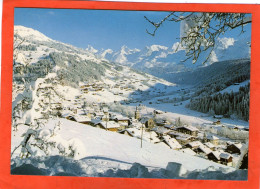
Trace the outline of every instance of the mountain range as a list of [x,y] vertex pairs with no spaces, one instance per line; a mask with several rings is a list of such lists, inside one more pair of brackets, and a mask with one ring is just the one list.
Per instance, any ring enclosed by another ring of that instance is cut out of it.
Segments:
[[202,63],[208,55],[208,52],[202,53],[201,54],[198,60],[194,65],[191,60],[185,60],[185,48],[178,48],[179,42],[174,43],[172,47],[168,47],[160,45],[155,45],[147,46],[142,49],[129,49],[126,45],[122,46],[119,51],[114,51],[111,49],[107,49],[97,50],[90,46],[87,47],[86,50],[100,58],[123,65],[131,67],[138,70],[146,72],[159,77],[165,78],[165,74],[169,74],[174,73],[190,71],[200,67],[204,67],[210,65],[215,62],[230,60],[249,58],[251,54],[250,45],[250,38],[246,37],[240,40],[236,40],[233,38],[222,37],[224,38],[217,38],[216,45],[208,61],[204,65]]

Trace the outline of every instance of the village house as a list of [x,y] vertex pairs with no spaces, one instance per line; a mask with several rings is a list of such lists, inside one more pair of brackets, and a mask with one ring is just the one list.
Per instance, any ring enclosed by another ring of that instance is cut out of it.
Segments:
[[233,158],[231,154],[227,153],[221,153],[219,157],[220,157],[220,163],[228,166],[232,166],[233,164]]
[[176,138],[176,139],[181,145],[185,145],[190,142],[194,141],[196,138],[190,135],[185,134],[174,131],[170,131],[169,133],[168,131],[168,135],[170,135],[172,137]]
[[103,121],[99,119],[91,119],[88,123],[89,125],[94,126]]
[[165,124],[164,127],[171,130],[172,129],[174,128],[174,125],[169,124]]
[[209,136],[206,136],[205,140],[204,138],[205,142],[209,142],[216,146],[219,144],[219,138],[217,136],[211,135],[207,135]]
[[212,152],[212,150],[204,145],[202,144],[203,145],[199,145],[199,147],[193,150],[196,152],[202,154],[207,155]]
[[117,115],[112,118],[112,119],[119,124],[125,127],[128,127],[130,124],[130,119],[121,115]]
[[97,111],[93,114],[96,120],[97,119],[102,119],[103,118],[105,114],[101,111]]
[[118,131],[118,133],[126,135],[132,137],[134,136],[133,133],[134,135],[133,131],[131,132],[128,130],[127,129],[123,129],[123,130]]
[[241,143],[231,143],[233,144],[228,144],[226,150],[226,152],[233,154],[241,154],[241,150],[243,146],[243,144]]
[[199,141],[194,141],[192,142],[191,142],[185,145],[185,147],[187,147],[193,150],[197,149],[199,146],[203,146],[203,144]]
[[175,128],[175,130],[182,133],[189,134],[189,135],[197,137],[198,133],[199,130],[196,128],[192,126],[183,126]]
[[215,150],[215,146],[211,143],[209,142],[204,143],[205,146],[212,150]]
[[168,135],[163,136],[161,137],[162,141],[168,145],[171,149],[178,150],[182,148],[182,147],[179,143],[175,138],[172,138]]
[[105,122],[104,121],[97,123],[95,126],[95,127],[103,129],[110,131],[117,132],[120,130],[126,129],[125,128],[121,126],[117,123],[113,121],[111,121]]
[[159,127],[157,126],[151,129],[151,130],[155,132],[159,137],[161,137],[168,134],[168,133],[171,131],[163,127]]
[[88,116],[78,115],[74,115],[73,118],[74,118],[76,122],[86,124],[88,124],[91,120]]
[[213,151],[211,152],[207,155],[208,159],[217,163],[220,163],[220,155],[221,153],[217,151]]

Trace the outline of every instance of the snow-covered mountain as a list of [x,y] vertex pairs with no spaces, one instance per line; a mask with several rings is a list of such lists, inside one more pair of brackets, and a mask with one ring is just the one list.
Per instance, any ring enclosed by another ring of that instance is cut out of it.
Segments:
[[[139,70],[144,71],[159,77],[163,77],[165,73],[173,73],[193,70],[196,68],[206,66],[219,61],[238,59],[245,58],[250,58],[250,37],[239,40],[236,40],[233,38],[222,37],[224,38],[218,38],[216,42],[216,46],[211,55],[207,63],[203,65],[202,64],[209,52],[202,53],[196,64],[192,64],[192,60],[183,61],[185,58],[185,49],[179,47],[179,42],[174,43],[172,47],[168,47],[159,45],[155,45],[147,46],[142,49],[129,49],[127,46],[123,45],[119,51],[104,50],[94,53],[104,59],[117,63],[124,65],[127,65]],[[163,71],[158,73],[158,70],[163,70]]]
[[[138,176],[143,177],[148,174],[157,177],[166,178],[179,178],[179,174],[175,177],[167,175],[167,171],[174,171],[184,168],[190,173],[197,174],[197,169],[204,169],[205,173],[212,169],[222,172],[226,168],[231,171],[236,170],[208,160],[205,155],[197,154],[196,156],[186,152],[178,151],[166,141],[159,136],[153,137],[150,131],[142,130],[143,126],[142,119],[136,118],[138,111],[144,119],[153,117],[158,124],[163,120],[174,125],[177,121],[193,126],[199,126],[208,130],[208,125],[212,126],[213,118],[204,114],[186,108],[194,91],[190,86],[178,85],[156,77],[152,75],[135,70],[128,66],[136,68],[156,69],[161,66],[173,70],[177,66],[179,71],[187,69],[189,63],[175,64],[167,63],[169,56],[183,58],[184,50],[179,49],[176,53],[177,43],[170,48],[158,45],[153,45],[142,50],[128,48],[124,45],[118,53],[110,49],[99,51],[89,45],[85,50],[53,40],[35,30],[21,26],[15,26],[13,81],[12,118],[12,173],[24,162],[21,158],[39,168],[44,164],[33,164],[38,157],[43,161],[48,161],[56,158],[71,163],[68,158],[80,159],[79,163],[83,166],[82,172],[74,175],[81,176],[117,176],[116,172],[125,171],[133,169],[150,169],[147,174]],[[102,126],[104,119],[108,122],[116,122],[113,117],[130,119],[125,127],[129,127],[133,137],[121,135],[122,128],[113,133],[106,129],[97,128],[97,120]],[[213,64],[203,68],[208,74],[208,78],[224,78],[221,74],[215,74],[222,68],[233,71],[235,66],[241,66],[237,73],[249,62],[228,64]],[[248,127],[248,123],[226,118],[220,121],[228,127],[241,126],[241,128]],[[48,175],[53,175],[68,171],[61,171],[64,167],[48,172],[49,168],[46,163],[43,171]],[[248,80],[248,74],[224,84],[226,88],[234,83]],[[235,41],[229,40],[221,45],[218,50],[227,49],[234,45]],[[220,134],[223,128],[215,125],[215,134]],[[242,136],[247,140],[247,131],[241,131],[238,136]],[[144,142],[141,150],[139,148],[141,132]],[[201,80],[201,69],[192,75],[197,75],[198,80]],[[107,121],[107,117],[101,115],[106,112],[112,120]],[[197,140],[201,140],[204,131],[202,129]],[[237,167],[239,158],[234,156],[235,163]],[[92,122],[81,122],[82,118]],[[185,178],[195,178],[189,176],[185,174]],[[155,130],[161,132],[156,125]],[[158,60],[165,60],[164,64]],[[218,86],[219,91],[224,88]],[[138,166],[135,161],[143,165]],[[204,86],[200,89],[205,92]],[[218,83],[224,83],[221,79]],[[226,146],[220,146],[221,150]],[[100,161],[95,157],[101,157]],[[73,122],[66,119],[75,120]]]

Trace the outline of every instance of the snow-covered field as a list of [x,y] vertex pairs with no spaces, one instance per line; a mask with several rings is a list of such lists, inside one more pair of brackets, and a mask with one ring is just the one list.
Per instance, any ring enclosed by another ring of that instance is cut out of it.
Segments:
[[[149,142],[143,141],[142,149],[140,146],[140,139],[134,138],[117,133],[104,130],[64,119],[59,119],[55,120],[50,120],[42,132],[47,133],[45,137],[52,141],[56,142],[55,147],[67,148],[70,144],[77,154],[74,159],[75,160],[58,156],[56,149],[50,150],[49,156],[45,157],[40,156],[23,160],[19,158],[15,158],[19,153],[19,149],[13,154],[13,167],[18,167],[23,164],[31,164],[36,167],[45,170],[45,174],[55,175],[61,172],[73,175],[82,176],[121,176],[116,174],[116,171],[124,171],[139,167],[138,169],[147,169],[148,172],[146,176],[153,173],[161,174],[163,169],[173,170],[169,168],[169,162],[174,162],[172,166],[180,172],[177,174],[172,172],[172,176],[178,177],[180,176],[185,177],[195,171],[203,173],[202,170],[215,171],[220,169],[226,173],[234,171],[235,169],[184,153],[180,151],[173,150],[164,144],[153,144]],[[13,131],[12,136],[12,151],[22,139],[20,136],[23,129],[20,128],[18,133]],[[56,130],[55,135],[51,136],[52,131],[59,120],[61,122],[60,129]],[[50,165],[50,161],[54,161],[55,166],[51,167]],[[145,177],[145,175],[140,175],[140,177]],[[46,168],[50,168],[49,172]],[[36,148],[32,150],[37,151]],[[133,163],[139,163],[140,165]]]

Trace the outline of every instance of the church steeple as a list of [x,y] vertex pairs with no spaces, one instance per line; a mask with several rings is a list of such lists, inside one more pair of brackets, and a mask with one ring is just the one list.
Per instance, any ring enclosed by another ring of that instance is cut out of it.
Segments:
[[135,115],[135,119],[137,119],[137,120],[141,118],[140,113],[136,105]]

